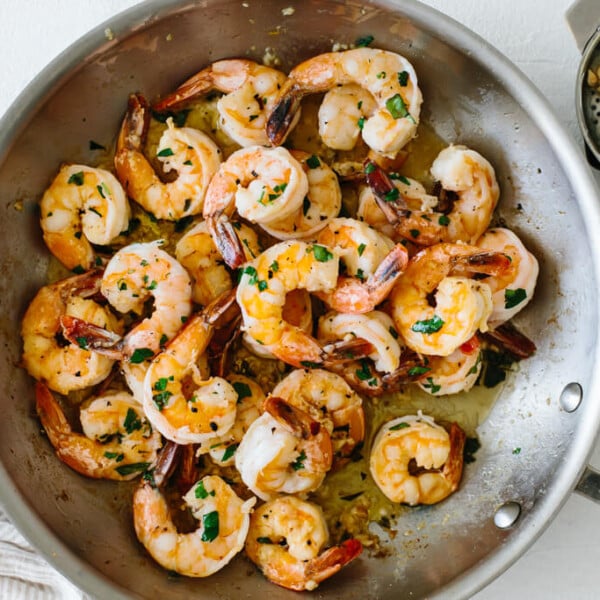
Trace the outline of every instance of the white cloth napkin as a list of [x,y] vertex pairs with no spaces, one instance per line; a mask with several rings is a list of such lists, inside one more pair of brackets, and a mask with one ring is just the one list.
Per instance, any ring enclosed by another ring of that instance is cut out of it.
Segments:
[[91,600],[88,596],[79,590],[45,561],[31,546],[10,522],[0,506],[0,599],[5,600]]

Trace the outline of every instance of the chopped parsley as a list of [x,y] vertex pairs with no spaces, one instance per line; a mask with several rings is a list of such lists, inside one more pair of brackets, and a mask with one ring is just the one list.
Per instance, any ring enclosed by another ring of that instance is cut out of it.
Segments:
[[394,431],[399,430],[410,427],[409,423],[405,422],[401,422],[391,427],[389,427],[389,431]]
[[117,463],[122,461],[124,458],[124,454],[122,453],[114,452],[110,452],[108,451],[104,453],[104,456],[109,459],[114,459]]
[[164,148],[164,149],[160,151],[157,153],[157,157],[169,157],[174,155],[174,153],[172,149],[170,148]]
[[408,83],[409,75],[407,71],[402,71],[397,73],[398,81],[401,87],[406,87]]
[[144,471],[150,466],[150,462],[141,462],[139,463],[132,463],[119,466],[115,469],[120,475],[125,476]]
[[205,499],[209,496],[215,496],[215,490],[208,492],[205,487],[203,481],[199,481],[196,486],[194,492],[195,497],[199,499]]
[[357,121],[357,125],[361,131],[364,127],[365,119],[365,117],[360,117]]
[[394,119],[406,118],[414,123],[416,123],[415,119],[410,114],[403,99],[400,94],[396,94],[390,98],[386,102],[386,107],[389,112]]
[[512,308],[516,306],[522,302],[527,298],[527,294],[525,289],[521,288],[515,289],[505,289],[505,308],[508,309]]
[[290,464],[291,468],[295,471],[297,471],[301,469],[304,469],[304,461],[307,457],[306,453],[302,450],[297,458]]
[[226,449],[222,456],[221,461],[224,462],[230,459],[235,453],[238,447],[238,444],[230,444]]
[[127,433],[130,434],[134,431],[142,429],[142,420],[133,408],[128,408],[124,421],[123,425]]
[[333,259],[334,257],[333,253],[324,246],[317,244],[308,247],[306,251],[308,253],[313,252],[315,259],[319,262],[327,262]]
[[252,392],[250,386],[243,382],[237,381],[233,382],[232,386],[236,392],[238,396],[238,403],[245,398],[252,396]]
[[82,186],[84,182],[84,175],[83,171],[78,171],[80,172],[73,173],[69,178],[67,183],[69,184],[73,184],[78,186]]
[[154,352],[148,348],[137,348],[132,354],[129,360],[130,363],[135,364],[140,364],[154,356]]
[[432,393],[430,394],[435,394],[441,390],[441,386],[434,383],[433,379],[432,377],[428,377],[425,384],[424,382],[423,384],[423,388],[427,389]]
[[426,373],[430,371],[431,369],[430,367],[418,365],[417,366],[411,367],[408,371],[408,375],[411,377],[418,376]]
[[213,511],[206,514],[202,517],[203,528],[203,532],[201,537],[201,541],[210,542],[216,539],[219,533],[219,515],[218,511]]
[[361,243],[358,247],[357,251],[359,256],[362,256],[363,253],[366,248],[366,244],[365,243]]
[[321,166],[321,163],[319,159],[316,155],[312,155],[306,159],[306,165],[311,169],[315,169]]
[[428,334],[435,333],[441,329],[445,322],[437,315],[435,315],[430,319],[417,321],[412,325],[411,330],[417,333],[421,333]]
[[305,196],[303,202],[303,209],[302,207],[303,212],[303,216],[306,216],[311,207],[311,203],[308,197],[309,196]]
[[374,40],[374,36],[372,35],[367,35],[356,39],[354,46],[358,48],[365,47],[366,47],[370,45]]
[[445,215],[441,215],[438,220],[439,225],[444,226],[445,226],[449,225],[450,221],[449,217]]

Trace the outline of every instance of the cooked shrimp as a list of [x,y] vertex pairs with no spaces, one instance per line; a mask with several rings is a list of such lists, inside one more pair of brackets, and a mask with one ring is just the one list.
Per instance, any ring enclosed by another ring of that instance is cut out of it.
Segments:
[[256,341],[278,358],[296,367],[321,364],[326,357],[317,341],[302,329],[283,320],[282,312],[287,293],[299,288],[310,292],[331,290],[336,286],[338,271],[338,260],[332,251],[321,245],[298,242],[281,242],[268,249],[244,267],[237,290],[237,300],[243,316],[243,329]]
[[75,343],[67,344],[62,343],[62,328],[61,321],[66,315],[75,316],[105,328],[118,330],[118,322],[108,310],[90,298],[99,290],[101,273],[95,271],[71,277],[41,288],[31,302],[23,318],[21,329],[23,341],[23,365],[31,376],[38,380],[43,381],[53,390],[62,394],[96,385],[102,381],[110,374],[114,360],[90,351],[83,340],[74,340]]
[[272,390],[272,395],[283,399],[307,413],[316,421],[326,428],[330,435],[335,459],[339,461],[349,457],[356,446],[363,441],[365,432],[365,419],[361,399],[339,375],[321,369],[293,370]]
[[226,134],[241,146],[245,147],[255,145],[269,146],[270,142],[266,134],[266,125],[267,117],[280,89],[286,81],[286,75],[279,71],[247,59],[227,59],[215,62],[200,71],[182,84],[173,92],[155,104],[155,109],[161,111],[176,108],[190,101],[214,91],[226,93],[217,101],[217,109],[220,117],[219,124]]
[[462,474],[465,434],[456,423],[452,423],[449,433],[431,418],[420,414],[395,418],[384,425],[375,438],[370,457],[370,469],[372,477],[379,488],[391,501],[410,505],[425,504],[434,504],[446,498],[458,488]]
[[[190,577],[207,577],[224,567],[243,548],[249,526],[249,515],[256,501],[254,497],[244,501],[218,476],[207,476],[195,483],[183,497],[183,501],[198,523],[197,529],[188,533],[179,532],[171,517],[169,506],[161,490],[167,476],[161,462],[166,462],[163,454],[154,473],[154,481],[143,480],[135,491],[133,499],[133,518],[135,531],[138,539],[154,559],[165,569]],[[177,446],[168,448],[171,455]]]
[[131,311],[141,315],[148,300],[153,299],[153,313],[133,327],[119,343],[119,358],[125,355],[131,362],[139,363],[157,353],[165,343],[175,335],[191,312],[191,281],[186,271],[177,261],[161,248],[162,240],[152,242],[132,244],[123,248],[113,255],[104,272],[101,288],[102,293],[116,310],[124,314]]
[[455,193],[456,198],[447,214],[442,212],[409,210],[405,202],[395,202],[400,194],[381,169],[372,162],[368,162],[365,169],[367,180],[373,191],[380,207],[394,226],[398,234],[419,245],[426,246],[437,243],[462,241],[471,244],[475,243],[488,227],[499,198],[499,189],[494,170],[490,163],[477,152],[461,145],[451,145],[440,152],[431,167],[431,174],[445,190]]
[[[394,226],[388,219],[376,199],[371,188],[363,185],[360,190],[358,200],[357,218],[394,240],[399,237]],[[394,186],[398,191],[408,209],[425,212],[431,212],[438,203],[438,198],[427,193],[425,188],[420,182],[396,173],[390,173],[389,178]]]
[[505,228],[495,228],[487,231],[479,238],[475,245],[483,250],[501,252],[510,257],[510,265],[505,274],[491,276],[485,279],[485,283],[489,286],[492,292],[493,311],[488,322],[490,328],[494,329],[511,318],[529,303],[533,296],[539,270],[538,260],[525,247],[515,233]]
[[476,382],[481,371],[482,363],[480,343],[477,334],[446,357],[428,356],[424,368],[425,372],[423,378],[416,383],[429,394],[436,396],[454,394],[471,389]]
[[[295,289],[286,294],[282,312],[282,317],[285,322],[293,326],[297,327],[308,335],[311,335],[313,330],[313,317],[311,297],[309,293],[303,289]],[[245,331],[242,338],[245,346],[255,355],[264,358],[272,359],[276,358],[274,354],[267,349],[264,345],[256,341]]]
[[193,315],[177,335],[151,363],[145,376],[143,402],[144,410],[152,425],[168,439],[181,444],[202,443],[227,433],[235,421],[238,395],[230,383],[220,377],[205,378],[198,369],[197,361],[205,352],[214,331],[214,325],[235,300],[235,294],[228,293],[214,302],[201,312]]
[[158,450],[162,445],[160,433],[154,432],[135,400],[127,392],[111,392],[95,398],[85,404],[81,409],[80,417],[83,433],[73,431],[60,405],[46,386],[39,381],[36,385],[36,409],[46,433],[60,460],[79,473],[91,478],[115,480],[129,480],[141,474],[155,463]]
[[361,134],[361,125],[367,115],[371,115],[377,110],[377,104],[373,96],[364,88],[357,84],[348,84],[330,89],[325,95],[319,108],[318,114],[319,134],[324,144],[330,148],[340,150],[353,150]]
[[168,127],[161,137],[157,149],[157,160],[161,163],[164,174],[174,170],[178,175],[175,180],[164,184],[143,152],[150,116],[147,104],[141,95],[131,95],[129,101],[128,110],[123,122],[117,145],[115,164],[117,175],[130,197],[159,219],[176,220],[186,216],[198,214],[202,212],[205,195],[210,181],[217,170],[221,161],[221,151],[211,138],[201,131],[186,127],[176,128],[171,119],[167,120]]
[[235,464],[235,453],[244,435],[250,426],[263,412],[262,408],[265,397],[263,390],[256,382],[249,378],[239,374],[231,374],[226,377],[237,394],[236,416],[233,426],[222,436],[212,439],[206,444],[201,444],[197,452],[202,453],[207,452],[215,464],[222,466],[230,466]]
[[[356,84],[368,91],[374,98],[376,109],[370,113],[363,112],[364,120],[359,119],[364,140],[371,149],[387,155],[394,155],[415,136],[420,114],[422,96],[417,84],[417,76],[412,66],[404,57],[392,52],[371,48],[359,48],[336,53],[325,53],[312,58],[295,67],[290,73],[267,123],[267,132],[271,141],[276,144],[281,143],[292,126],[292,120],[303,96],[313,93],[325,92],[335,87],[346,84]],[[362,103],[360,111],[366,110],[370,103]]]
[[114,175],[106,170],[77,164],[62,166],[40,201],[40,222],[45,243],[54,256],[67,268],[88,270],[96,264],[95,252],[91,244],[107,245],[122,232],[128,228],[130,210],[126,195],[121,185]]
[[400,363],[401,348],[398,339],[398,334],[395,329],[392,319],[385,313],[381,311],[372,311],[368,313],[359,315],[340,313],[332,311],[320,317],[318,327],[318,339],[325,346],[329,343],[333,343],[339,340],[362,339],[371,344],[372,348],[368,356],[374,363],[375,369],[382,373],[392,373],[399,367]]
[[335,310],[348,313],[362,313],[371,311],[387,297],[396,281],[408,263],[408,253],[402,244],[395,245],[388,237],[358,220],[347,218],[335,218],[319,234],[317,242],[335,250],[346,269],[346,274],[339,277],[334,290],[315,294]]
[[[212,239],[206,222],[202,221],[187,231],[177,244],[175,254],[177,259],[189,272],[193,280],[192,297],[195,303],[205,306],[233,287],[231,276],[224,264],[220,254]],[[233,223],[241,241],[246,260],[253,260],[260,252],[257,235],[253,229],[242,223]]]
[[314,590],[321,582],[335,574],[345,565],[360,555],[362,548],[361,542],[353,538],[346,540],[339,545],[323,550],[328,541],[329,533],[321,508],[317,505],[291,496],[274,499],[264,504],[254,511],[250,518],[250,525],[245,546],[246,554],[261,570],[267,579],[283,587],[297,591]]
[[312,419],[309,414],[279,398],[270,395],[265,401],[264,406],[265,412],[249,426],[235,454],[235,464],[243,481],[252,492],[264,500],[269,500],[281,494],[305,494],[318,488],[332,465],[332,449],[331,438],[325,427],[321,427],[319,422]]
[[316,234],[326,226],[339,214],[342,204],[342,196],[340,186],[336,174],[319,156],[298,150],[290,150],[291,154],[302,166],[307,176],[308,182],[308,192],[303,201],[302,207],[289,217],[266,224],[262,224],[262,228],[278,240],[298,239],[307,239]]
[[462,274],[483,273],[491,274],[502,273],[508,268],[510,261],[503,253],[483,252],[478,248],[464,244],[438,244],[422,250],[411,259],[404,273],[398,280],[390,296],[391,311],[396,327],[408,346],[417,352],[428,355],[448,356],[480,330],[486,332],[488,319],[492,311],[491,292],[487,283],[462,276]]
[[239,267],[245,258],[234,229],[229,221],[235,210],[244,218],[251,222],[261,225],[279,221],[295,214],[302,206],[309,189],[307,177],[300,163],[285,148],[265,148],[261,146],[253,146],[236,151],[222,164],[212,180],[208,189],[203,213],[214,241],[227,265],[233,268]]

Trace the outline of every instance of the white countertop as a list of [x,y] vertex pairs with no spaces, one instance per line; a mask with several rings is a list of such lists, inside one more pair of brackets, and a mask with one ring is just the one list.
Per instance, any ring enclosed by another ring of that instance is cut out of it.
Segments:
[[[574,82],[580,56],[563,17],[572,0],[521,0],[517,3],[506,0],[424,0],[428,4],[451,16],[479,34],[511,59],[541,90],[551,101],[559,118],[580,144],[581,138],[577,125],[574,104]],[[476,600],[524,599],[533,600],[592,599],[600,596],[600,506],[574,493],[557,517],[542,536],[519,561],[493,583],[476,596]],[[138,2],[134,0],[2,0],[2,33],[0,40],[0,115],[4,112],[22,89],[50,60],[89,29],[120,11]],[[591,464],[600,468],[600,444],[591,457]],[[597,16],[600,22],[600,3]]]

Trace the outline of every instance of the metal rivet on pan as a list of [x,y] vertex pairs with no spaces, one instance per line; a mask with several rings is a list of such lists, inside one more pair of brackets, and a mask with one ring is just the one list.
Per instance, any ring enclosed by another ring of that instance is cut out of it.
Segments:
[[505,529],[511,527],[518,519],[521,511],[521,507],[519,503],[510,500],[498,508],[494,516],[494,523],[498,528]]
[[571,382],[565,386],[560,396],[559,401],[560,406],[567,412],[574,412],[579,406],[583,397],[583,393],[581,385],[575,382]]

